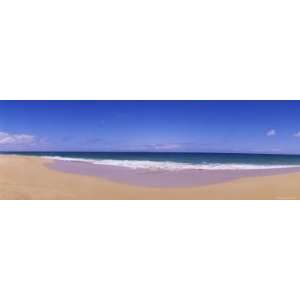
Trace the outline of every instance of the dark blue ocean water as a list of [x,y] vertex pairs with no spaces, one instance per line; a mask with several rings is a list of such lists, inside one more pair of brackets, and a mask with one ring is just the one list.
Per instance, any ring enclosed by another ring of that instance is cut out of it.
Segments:
[[265,154],[247,154],[225,153],[173,153],[121,152],[5,152],[5,154],[14,154],[34,156],[50,157],[55,159],[75,161],[89,162],[95,164],[101,164],[117,166],[122,166],[134,168],[152,168],[175,169],[234,169],[251,169],[276,168],[300,166],[300,155],[287,155]]

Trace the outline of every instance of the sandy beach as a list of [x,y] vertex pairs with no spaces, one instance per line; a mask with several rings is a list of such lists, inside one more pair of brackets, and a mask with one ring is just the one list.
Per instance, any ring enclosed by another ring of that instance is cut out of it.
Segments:
[[300,172],[285,174],[261,176],[233,179],[226,182],[216,184],[177,188],[173,187],[164,188],[146,187],[117,182],[100,177],[69,173],[55,170],[51,167],[52,161],[47,159],[37,157],[13,156],[0,155],[0,199],[300,199]]

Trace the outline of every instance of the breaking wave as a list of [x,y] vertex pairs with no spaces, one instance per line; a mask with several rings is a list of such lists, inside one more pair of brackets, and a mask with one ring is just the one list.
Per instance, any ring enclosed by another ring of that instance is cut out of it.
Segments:
[[55,156],[45,156],[45,158],[64,161],[77,162],[90,163],[96,165],[103,165],[121,167],[126,167],[132,169],[139,169],[162,170],[168,170],[172,171],[181,170],[249,170],[270,169],[291,168],[300,167],[300,165],[276,165],[244,164],[222,163],[186,163],[167,161],[161,161],[139,160],[128,160],[106,159],[96,159],[74,158]]

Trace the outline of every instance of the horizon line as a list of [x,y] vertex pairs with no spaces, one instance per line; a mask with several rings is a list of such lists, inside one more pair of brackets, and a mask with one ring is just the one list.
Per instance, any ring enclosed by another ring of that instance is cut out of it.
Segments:
[[59,153],[109,153],[132,153],[165,154],[227,154],[254,155],[300,155],[300,153],[281,153],[253,152],[218,152],[214,151],[210,152],[205,151],[201,152],[189,151],[139,151],[122,151],[124,150],[116,151],[89,151],[83,150],[85,151],[77,150],[24,150],[20,150],[22,151],[14,150],[3,150],[5,151],[0,150],[0,154],[3,153],[48,153],[52,152]]

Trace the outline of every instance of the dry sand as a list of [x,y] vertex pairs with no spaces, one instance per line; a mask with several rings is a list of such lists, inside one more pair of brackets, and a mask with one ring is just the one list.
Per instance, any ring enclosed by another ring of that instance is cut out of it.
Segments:
[[0,155],[0,199],[300,199],[300,173],[242,178],[223,183],[211,185],[195,187],[169,188],[158,188],[135,186],[127,184],[113,182],[102,178],[83,175],[65,173],[48,168],[47,165],[50,161],[42,158],[34,157]]

